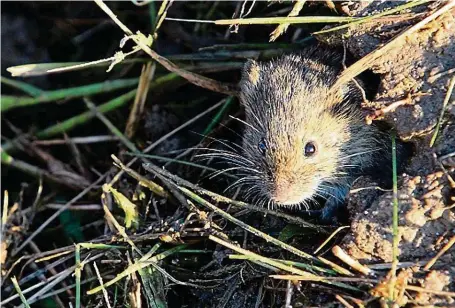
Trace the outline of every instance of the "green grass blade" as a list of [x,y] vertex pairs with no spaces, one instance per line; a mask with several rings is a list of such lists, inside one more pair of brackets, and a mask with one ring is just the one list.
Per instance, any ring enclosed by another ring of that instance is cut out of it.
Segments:
[[[66,120],[58,124],[49,127],[37,133],[36,136],[41,139],[47,138],[65,132],[67,132],[72,129],[87,122],[95,117],[95,113],[91,111],[87,111],[79,115]],[[135,95],[137,90],[135,89],[127,93],[120,96],[101,105],[97,108],[100,113],[106,113],[113,110],[117,109],[122,106],[129,102]]]
[[399,242],[398,229],[398,199],[397,176],[397,168],[396,145],[396,140],[395,133],[392,133],[392,158],[393,180],[393,206],[392,226],[393,238],[392,261],[392,266],[391,270],[392,274],[389,285],[389,298],[392,302],[394,299],[396,274],[398,259],[398,246]]
[[12,277],[11,280],[16,290],[20,297],[21,301],[26,308],[30,308],[30,307],[25,297],[22,292],[18,283],[16,277]]
[[75,250],[75,271],[76,289],[75,308],[80,308],[81,304],[81,274],[82,266],[80,256],[80,245],[76,245]]
[[33,97],[40,96],[43,92],[44,91],[40,89],[27,83],[20,81],[11,79],[1,76],[0,81],[4,84],[8,85],[12,87],[20,90]]
[[21,107],[57,101],[58,100],[67,99],[104,93],[133,86],[138,84],[138,78],[133,78],[131,79],[122,79],[104,82],[77,87],[43,92],[40,96],[31,98],[27,97],[2,96],[1,107],[2,112],[19,107]]

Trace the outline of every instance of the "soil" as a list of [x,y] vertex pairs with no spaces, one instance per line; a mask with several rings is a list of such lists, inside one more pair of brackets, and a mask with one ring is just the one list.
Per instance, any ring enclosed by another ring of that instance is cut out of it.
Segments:
[[[452,179],[455,175],[453,162],[440,162],[439,157],[455,153],[455,106],[453,93],[449,101],[444,125],[433,149],[429,144],[439,117],[448,88],[449,82],[455,73],[455,22],[452,15],[446,14],[430,23],[393,50],[380,57],[370,69],[380,76],[380,84],[377,95],[370,105],[380,109],[405,98],[410,98],[410,104],[397,107],[394,111],[386,114],[383,120],[395,129],[400,139],[412,143],[415,149],[414,154],[404,174],[399,175],[398,203],[399,207],[399,261],[427,260],[435,255],[446,243],[443,238],[447,239],[455,235],[454,191],[455,187]],[[342,246],[352,256],[364,264],[392,261],[392,213],[393,193],[376,190],[377,184],[367,177],[358,180],[349,198],[348,206],[351,218],[351,230],[343,240]],[[408,20],[399,22],[394,21],[359,25],[344,32],[345,46],[351,53],[360,58],[386,43],[392,37],[414,22]],[[440,263],[437,270],[431,271],[421,283],[423,287],[441,290],[455,290],[455,250],[451,249]],[[344,6],[344,12],[352,16],[366,16],[396,6],[396,2],[390,1],[357,2]],[[414,301],[421,305],[446,305],[453,304],[453,299],[442,300],[421,292]],[[320,39],[332,45],[340,45],[340,32],[332,35],[321,34]],[[418,13],[419,9],[413,9],[413,13]]]

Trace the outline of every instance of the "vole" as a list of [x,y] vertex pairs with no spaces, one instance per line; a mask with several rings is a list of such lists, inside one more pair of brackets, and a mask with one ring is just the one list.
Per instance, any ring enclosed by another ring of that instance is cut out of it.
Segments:
[[256,202],[261,205],[274,206],[308,206],[309,202],[319,196],[327,200],[321,214],[324,219],[330,218],[332,210],[343,203],[355,178],[366,170],[379,166],[376,158],[390,156],[390,137],[373,125],[367,125],[361,109],[362,95],[360,84],[352,81],[331,93],[328,92],[343,68],[343,54],[337,50],[328,49],[317,44],[296,54],[288,54],[267,62],[257,62],[251,59],[245,64],[239,86],[240,92],[239,99],[245,110],[245,129],[243,133],[242,147],[243,155],[234,159],[243,176],[236,184],[242,183],[248,185],[247,194],[256,198]]

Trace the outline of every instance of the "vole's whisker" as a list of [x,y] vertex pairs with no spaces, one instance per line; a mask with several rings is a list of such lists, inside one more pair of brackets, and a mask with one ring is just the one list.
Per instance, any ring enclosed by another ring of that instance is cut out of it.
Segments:
[[230,115],[231,118],[236,120],[248,126],[257,132],[260,133],[260,132],[257,128],[250,124],[236,117],[234,117]]
[[257,123],[260,126],[258,127],[264,128],[264,123],[261,121],[260,120],[258,117],[256,112],[252,112],[248,114],[254,117],[253,118]]
[[[317,194],[321,197],[325,199],[327,199],[328,196],[334,198],[336,200],[341,202],[342,201],[340,198],[333,194],[328,192],[327,190],[319,190],[319,192],[314,193]],[[320,192],[321,194],[318,193]]]
[[345,159],[350,158],[357,156],[366,154],[381,150],[380,148],[374,148],[369,150],[356,153],[345,156],[343,156],[340,158],[340,162],[341,161]]
[[[216,142],[220,143],[223,145],[236,152],[238,150],[242,151],[242,147],[236,143],[231,141],[220,139],[209,136],[205,136],[205,138],[209,139]],[[236,149],[230,145],[236,146],[238,148]],[[229,141],[229,145],[228,143]]]
[[[223,161],[217,161],[212,164],[214,164],[218,165],[224,163],[228,163],[234,166],[238,166],[246,167],[250,166],[245,163],[232,159],[227,159],[227,158]],[[209,161],[214,158],[219,158],[217,157],[198,157],[197,161],[201,161],[204,162]]]
[[235,134],[237,136],[241,138],[242,138],[242,134],[241,136],[239,133],[235,131],[231,128],[227,126],[222,123],[219,124],[219,125],[227,129],[231,132]]
[[237,167],[232,167],[221,170],[214,172],[214,174],[209,177],[209,179],[213,178],[226,172],[232,171],[235,170],[239,170],[250,171],[256,173],[261,174],[261,172],[256,170],[256,169],[249,168],[242,166],[235,166]]
[[218,153],[207,153],[203,154],[199,154],[194,157],[200,158],[201,157],[216,158],[220,158],[224,160],[229,161],[230,158],[231,160],[231,162],[238,163],[238,164],[242,163],[247,164],[250,166],[254,166],[255,165],[251,162],[241,157],[235,155],[223,153],[222,154]]
[[244,194],[245,199],[246,199],[252,194],[258,191],[257,187],[255,186],[251,186]]
[[[209,149],[214,153],[208,153],[198,154],[195,156],[207,156],[211,154],[211,155],[218,154],[220,155],[220,157],[227,156],[237,158],[243,161],[253,164],[253,162],[245,157],[237,153],[233,152],[219,150],[213,149]],[[221,156],[222,154],[224,156]]]
[[271,204],[273,200],[270,198],[269,197],[267,204],[267,209],[270,210]]
[[347,165],[342,165],[341,164],[340,169],[349,168],[357,168],[361,167],[357,164],[345,164]]
[[[238,185],[250,182],[254,182],[253,183],[259,179],[259,177],[252,176],[249,176],[241,178],[228,186],[225,190],[226,191],[227,191],[233,188],[238,186]],[[251,186],[254,188],[257,186]]]

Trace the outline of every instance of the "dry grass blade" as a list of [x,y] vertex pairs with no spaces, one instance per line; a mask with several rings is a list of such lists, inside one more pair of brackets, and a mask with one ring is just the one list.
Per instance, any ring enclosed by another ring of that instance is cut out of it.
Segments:
[[392,50],[405,43],[406,39],[416,32],[431,21],[451,10],[455,5],[455,1],[451,0],[446,2],[443,6],[419,22],[407,29],[383,46],[378,48],[359,60],[342,72],[336,83],[332,86],[331,91],[336,92],[341,86],[368,69],[372,67],[378,59]]
[[118,137],[109,135],[99,135],[99,136],[77,137],[70,138],[66,139],[62,139],[42,140],[36,140],[32,142],[33,145],[44,146],[48,146],[66,144],[70,143],[73,144],[88,144],[95,143],[110,142],[119,141]]
[[446,95],[444,99],[443,104],[441,111],[441,113],[438,120],[435,131],[431,139],[430,143],[430,147],[433,147],[442,124],[443,119],[445,111],[446,108],[452,94],[455,84],[455,75],[451,78]]
[[1,232],[3,233],[8,217],[9,196],[9,195],[7,190],[5,190],[4,193],[3,206],[1,222],[2,222],[1,228]]
[[[284,264],[290,266],[303,269],[311,272],[316,271],[323,273],[331,274],[332,275],[337,274],[336,272],[329,269],[324,268],[312,265],[309,265],[305,263],[298,262],[287,260],[270,258],[270,259]],[[240,255],[229,255],[229,258],[235,260],[254,260],[254,258],[250,256]]]
[[[64,280],[71,276],[71,275],[75,270],[76,266],[73,266],[63,271],[58,273],[58,276],[54,276],[52,281],[49,280],[45,282],[48,284],[46,285],[42,288],[33,294],[28,300],[30,304],[32,304],[38,301],[47,294],[48,291],[54,289],[56,285],[60,283]],[[103,254],[98,254],[85,260],[84,263],[87,263],[97,259],[103,256]]]
[[104,187],[109,184],[105,184],[103,187],[103,191],[104,191],[101,197],[102,202],[103,204],[103,208],[105,213],[105,217],[108,222],[111,223],[123,238],[138,254],[142,256],[142,254],[135,244],[129,237],[125,232],[125,228],[121,226],[110,211],[106,204],[106,195],[105,195],[107,192]]
[[176,73],[190,82],[196,85],[209,90],[230,95],[237,95],[237,88],[233,85],[225,84],[203,76],[188,71],[180,68],[170,61],[158,54],[149,47],[144,35],[139,32],[135,36],[132,31],[122,23],[103,1],[99,0],[94,0],[101,9],[106,12],[111,19],[145,52],[152,58],[170,71]]
[[112,69],[112,64],[116,64],[124,60],[128,56],[135,53],[141,49],[135,49],[125,54],[122,52],[117,52],[114,56],[107,58],[88,62],[76,63],[52,63],[46,64],[42,63],[38,64],[29,64],[11,67],[7,68],[7,71],[10,72],[13,77],[27,77],[45,75],[49,74],[66,72],[79,70],[84,69],[91,67],[98,66],[105,63],[112,62],[108,70]]
[[97,118],[101,120],[112,133],[119,138],[124,145],[130,150],[134,152],[139,152],[135,145],[128,138],[124,136],[122,132],[116,127],[112,123],[103,113],[99,112],[98,108],[93,103],[90,99],[86,98],[84,98],[84,100],[88,108],[95,114]]
[[128,229],[132,227],[136,228],[139,223],[139,214],[136,205],[121,193],[117,190],[111,186],[107,184],[103,185],[104,193],[110,193],[113,195],[114,199],[120,208],[124,211],[125,215],[125,227]]
[[345,299],[340,295],[338,294],[336,294],[335,297],[340,303],[344,305],[344,307],[349,308],[354,308],[354,306],[353,306]]
[[[93,266],[94,268],[99,281],[100,285],[104,285],[102,277],[96,264],[96,262],[93,262]],[[103,289],[103,295],[106,305],[106,307],[111,308],[111,307],[107,290]]]
[[406,285],[406,290],[409,290],[424,293],[429,293],[437,295],[451,297],[451,298],[455,298],[455,292],[442,291],[438,290],[434,290],[420,287],[408,285],[407,287]]
[[275,17],[261,18],[229,19],[215,20],[214,23],[218,25],[241,25],[264,24],[281,24],[285,23],[290,24],[316,23],[332,23],[349,22],[354,21],[360,19],[355,17],[349,17],[327,16],[304,16],[300,17]]
[[[277,26],[277,28],[271,33],[270,38],[271,42],[275,41],[278,37],[286,31],[290,24],[288,23],[284,23]],[[304,5],[306,1],[307,0],[297,0],[288,16],[289,17],[293,17],[298,16]]]
[[125,134],[128,139],[130,139],[134,136],[136,131],[142,115],[144,111],[145,104],[149,90],[152,78],[155,72],[156,64],[148,63],[143,66],[137,90],[135,99],[128,118],[125,130]]

